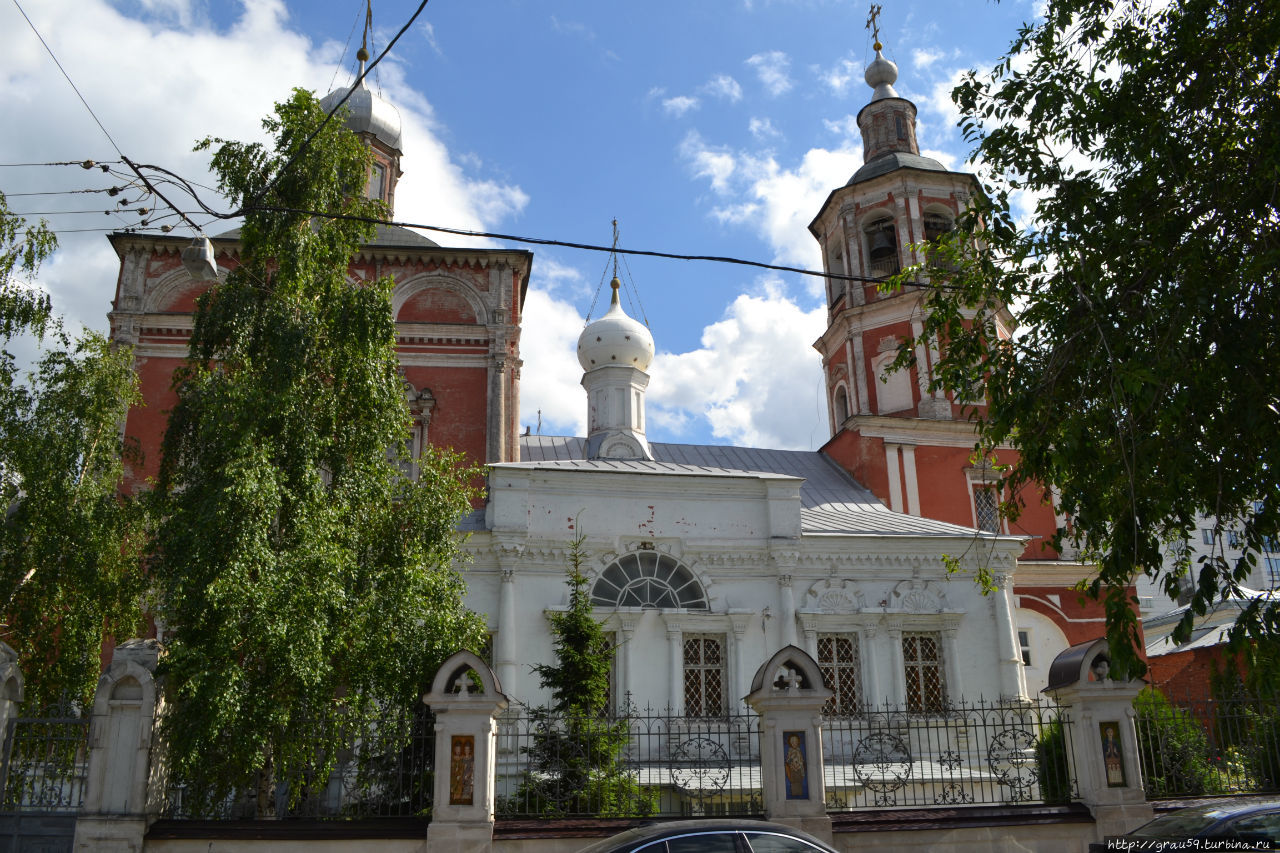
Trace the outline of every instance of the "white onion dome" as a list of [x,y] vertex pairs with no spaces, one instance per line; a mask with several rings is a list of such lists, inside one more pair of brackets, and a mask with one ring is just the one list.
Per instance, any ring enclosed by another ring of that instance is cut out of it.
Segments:
[[875,59],[867,67],[864,74],[865,82],[874,90],[871,100],[875,101],[885,98],[896,98],[900,97],[893,87],[898,75],[898,69],[895,63],[885,58],[881,52],[881,45],[877,42],[875,46],[876,54]]
[[585,372],[609,365],[623,365],[646,371],[651,364],[655,351],[654,341],[648,327],[624,313],[619,300],[620,281],[616,277],[611,281],[612,293],[610,308],[605,315],[587,325],[579,338],[577,351],[579,362]]
[[[402,122],[398,110],[389,102],[372,92],[361,78],[344,105],[347,111],[346,126],[354,132],[371,134],[384,145],[397,152],[401,152]],[[320,102],[320,107],[328,113],[349,90],[341,87],[326,95]]]

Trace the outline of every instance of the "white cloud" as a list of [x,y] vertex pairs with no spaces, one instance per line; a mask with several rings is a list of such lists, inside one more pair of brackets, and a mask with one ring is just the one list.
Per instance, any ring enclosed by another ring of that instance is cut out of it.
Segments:
[[443,56],[443,52],[438,43],[433,25],[430,21],[425,21],[419,25],[420,31],[430,47],[439,56]]
[[[213,185],[207,171],[209,153],[190,151],[195,140],[211,135],[249,141],[264,139],[260,120],[297,85],[327,91],[342,47],[334,41],[317,45],[289,27],[285,6],[278,0],[246,0],[238,19],[222,31],[195,19],[194,5],[180,0],[153,0],[133,9],[141,18],[130,18],[106,0],[44,0],[27,11],[89,103],[125,153],[135,161],[159,164],[201,184]],[[23,130],[0,135],[0,162],[44,162],[58,160],[115,159],[116,155],[15,8],[0,5],[0,126]],[[404,174],[397,191],[398,219],[455,225],[483,231],[520,211],[529,199],[519,188],[469,174],[446,147],[429,103],[404,82],[403,67],[387,62],[378,67],[381,93],[397,106],[404,124]],[[42,270],[41,283],[51,291],[56,306],[76,322],[103,329],[119,261],[101,233],[63,233],[59,254]],[[4,190],[9,193],[108,187],[111,176],[69,168],[6,170]],[[54,217],[56,229],[120,227],[132,223],[98,215]],[[234,224],[199,217],[210,233],[220,233]],[[202,191],[202,197],[215,208],[225,207],[212,191]],[[170,198],[188,210],[193,204],[174,191]]]
[[723,194],[729,192],[729,181],[733,176],[736,166],[735,156],[727,149],[714,149],[708,146],[697,131],[690,131],[685,137],[680,146],[680,154],[690,162],[696,177],[706,177],[710,179],[713,191]]
[[743,95],[741,86],[732,76],[725,74],[718,74],[701,87],[701,91],[708,95],[734,102],[740,101]]
[[562,20],[553,14],[550,19],[553,29],[557,32],[563,34],[581,38],[587,41],[595,41],[595,32],[584,23],[577,21]]
[[782,95],[792,88],[793,84],[788,74],[790,63],[789,57],[783,51],[775,50],[753,55],[744,62],[754,68],[760,81],[764,86],[769,95],[776,97]]
[[654,361],[648,400],[649,423],[678,435],[691,421],[705,419],[711,423],[713,436],[736,444],[793,449],[811,449],[827,438],[819,425],[825,423],[818,353],[811,346],[826,324],[825,309],[819,306],[807,311],[786,295],[776,279],[763,279],[754,294],[741,294],[728,306],[722,319],[704,329],[700,348],[683,354],[659,352]]
[[837,135],[847,144],[857,143],[862,136],[855,115],[847,115],[837,120],[823,120],[824,127],[830,132]]
[[921,149],[920,154],[925,157],[934,159],[940,162],[949,171],[956,171],[959,164],[959,158],[951,152],[938,149]]
[[758,140],[763,141],[782,137],[782,133],[773,124],[769,118],[763,118],[751,117],[748,128],[750,133]]
[[[689,165],[695,177],[709,179],[713,191],[724,200],[713,208],[711,215],[722,223],[751,226],[773,248],[776,260],[782,263],[814,269],[820,268],[821,260],[816,242],[808,232],[807,225],[832,189],[843,184],[862,162],[860,146],[850,141],[835,150],[811,148],[794,168],[783,168],[771,153],[755,154],[709,145],[697,132],[689,132],[681,143],[679,153]],[[822,292],[821,280],[815,277],[807,286],[815,296]]]
[[816,66],[813,69],[821,82],[837,97],[842,97],[848,92],[850,85],[862,77],[862,64],[850,57],[844,57],[837,61],[832,67],[824,69]]
[[699,100],[695,97],[682,95],[662,100],[662,105],[667,114],[677,117],[682,116],[689,112],[698,108],[700,104]]
[[523,334],[521,340],[520,422],[524,426],[532,426],[536,433],[540,417],[542,434],[585,435],[587,408],[585,394],[580,385],[582,370],[576,358],[577,341],[586,321],[573,305],[555,296],[542,286],[547,275],[554,274],[540,258],[534,264],[540,287],[529,288],[522,314],[522,325],[527,330],[537,330],[537,334]]
[[925,49],[916,49],[912,51],[913,62],[919,69],[924,70],[930,68],[934,63],[943,58],[945,54],[941,51]]
[[536,259],[536,273],[539,290],[557,296],[578,299],[590,294],[590,285],[583,273],[575,267],[562,263],[549,253],[540,252]]

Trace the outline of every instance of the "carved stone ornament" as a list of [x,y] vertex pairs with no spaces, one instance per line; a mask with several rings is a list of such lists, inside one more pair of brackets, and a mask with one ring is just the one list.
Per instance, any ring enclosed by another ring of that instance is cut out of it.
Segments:
[[828,578],[814,583],[805,595],[804,610],[835,614],[853,614],[866,607],[865,594],[852,581]]
[[921,581],[916,578],[899,582],[893,589],[892,596],[898,610],[914,613],[933,613],[947,609],[945,594],[931,581]]

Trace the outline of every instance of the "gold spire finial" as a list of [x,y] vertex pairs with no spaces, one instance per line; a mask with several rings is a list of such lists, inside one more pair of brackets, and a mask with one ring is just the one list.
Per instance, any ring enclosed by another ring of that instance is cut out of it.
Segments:
[[880,4],[871,4],[870,11],[866,24],[866,28],[872,30],[874,42],[873,47],[877,52],[881,51],[883,47],[879,39],[878,32],[878,19],[881,13],[882,7]]
[[370,56],[369,52],[367,48],[369,34],[372,28],[372,17],[371,0],[366,0],[366,17],[361,46],[358,50],[356,56],[360,64],[359,76],[363,76],[364,72],[364,65],[368,60]]

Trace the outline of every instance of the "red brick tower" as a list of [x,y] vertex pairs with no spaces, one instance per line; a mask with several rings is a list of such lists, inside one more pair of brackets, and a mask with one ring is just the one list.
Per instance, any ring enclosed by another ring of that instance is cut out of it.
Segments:
[[[378,225],[376,237],[351,261],[350,277],[366,281],[389,274],[396,282],[393,298],[399,353],[411,409],[415,414],[414,454],[427,443],[462,451],[475,463],[517,461],[520,315],[533,261],[528,251],[447,248],[407,229]],[[136,440],[144,455],[141,469],[131,473],[138,483],[156,473],[168,413],[177,400],[171,388],[172,373],[186,356],[195,300],[211,283],[193,279],[180,260],[188,238],[114,233],[109,238],[121,262],[110,321],[111,339],[133,345],[144,403],[130,411],[125,427],[126,435]],[[392,205],[401,171],[401,121],[396,109],[360,82],[347,100],[348,124],[375,152],[366,192]],[[224,273],[238,264],[238,231],[212,238],[218,269]],[[340,88],[321,102],[331,108],[347,91]]]
[[[1038,666],[1049,648],[1090,640],[1103,634],[1102,610],[1068,588],[1087,573],[1077,561],[1065,560],[1048,545],[1060,523],[1046,489],[1029,490],[1021,496],[1025,507],[1016,522],[1006,522],[996,512],[1000,497],[990,487],[997,477],[988,465],[971,458],[976,438],[965,407],[948,393],[928,390],[938,353],[937,342],[915,345],[916,368],[888,373],[902,339],[921,335],[925,296],[924,288],[908,287],[897,293],[880,293],[876,285],[828,279],[828,328],[814,346],[821,352],[829,405],[831,437],[822,449],[893,510],[1028,539],[1014,579],[1024,656]],[[896,93],[897,66],[883,56],[877,40],[875,59],[864,72],[873,97],[857,116],[864,144],[864,163],[845,185],[831,192],[809,228],[821,246],[825,272],[879,278],[897,273],[903,266],[928,261],[918,247],[950,229],[977,189],[973,175],[947,170],[939,161],[921,155],[916,138],[916,106]],[[1013,317],[1005,310],[998,318],[996,334],[1006,338],[1013,333]],[[1016,454],[1009,450],[999,454],[999,463],[1016,464]]]

